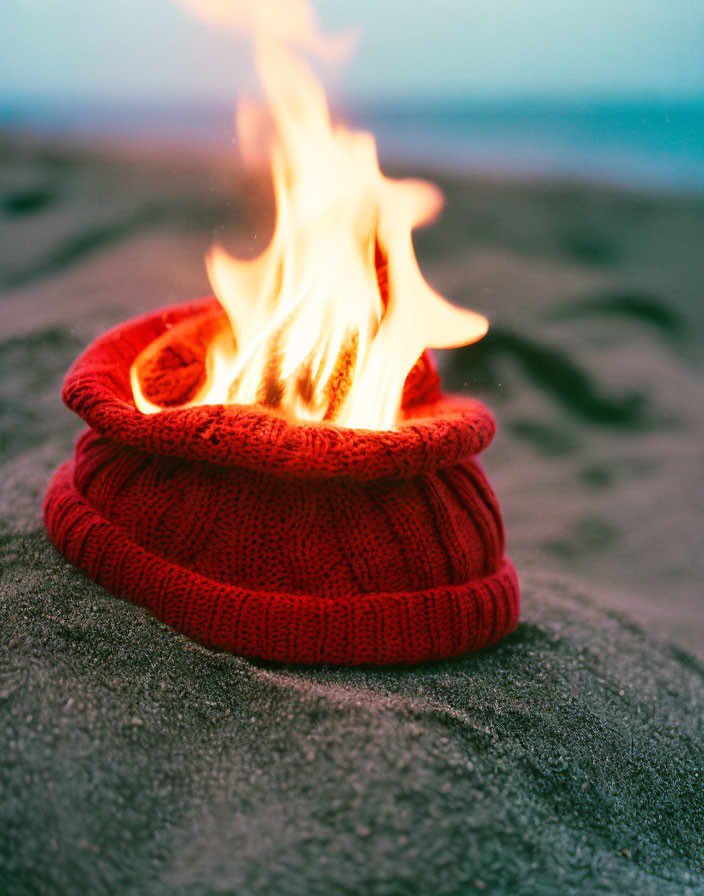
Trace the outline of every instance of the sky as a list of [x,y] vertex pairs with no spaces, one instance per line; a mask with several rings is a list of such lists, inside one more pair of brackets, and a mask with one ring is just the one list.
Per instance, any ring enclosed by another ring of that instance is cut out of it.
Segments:
[[[431,0],[317,0],[315,7],[326,31],[357,30],[357,47],[351,59],[329,76],[341,96],[360,101],[394,99],[560,97],[617,95],[621,96],[704,97],[704,0]],[[1,0],[0,15],[0,97],[39,97],[43,99],[133,102],[219,102],[232,99],[236,90],[248,83],[251,71],[246,44],[201,23],[173,0]]]

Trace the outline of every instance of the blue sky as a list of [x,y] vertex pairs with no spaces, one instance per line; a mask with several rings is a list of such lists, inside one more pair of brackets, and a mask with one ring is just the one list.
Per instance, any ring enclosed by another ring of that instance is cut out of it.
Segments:
[[[683,96],[704,96],[704,0],[502,0],[356,0],[316,0],[316,8],[327,32],[353,27],[359,31],[357,51],[336,76],[340,92],[353,99],[400,97],[511,97],[524,94],[555,96],[620,94]],[[50,98],[155,101],[229,100],[250,75],[245,46],[195,20],[172,0],[2,0],[0,7],[0,90],[5,96],[38,95]]]

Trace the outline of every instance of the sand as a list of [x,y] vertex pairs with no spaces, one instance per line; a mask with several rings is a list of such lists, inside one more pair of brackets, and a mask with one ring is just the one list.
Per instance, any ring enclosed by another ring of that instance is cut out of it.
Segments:
[[46,539],[39,511],[51,470],[69,454],[82,424],[60,405],[60,383],[70,362],[93,336],[130,315],[208,292],[202,259],[213,237],[250,254],[265,244],[271,223],[268,194],[217,160],[116,154],[28,144],[7,138],[0,146],[0,288],[0,878],[7,893],[315,893],[679,894],[704,892],[704,619],[701,612],[704,332],[704,200],[553,183],[524,183],[441,177],[448,203],[441,221],[415,241],[422,269],[436,289],[489,315],[493,327],[483,344],[441,358],[446,383],[484,399],[496,413],[500,432],[483,460],[504,509],[510,551],[520,573],[525,609],[518,630],[498,647],[465,658],[408,669],[289,668],[208,652],[107,593],[67,565]]

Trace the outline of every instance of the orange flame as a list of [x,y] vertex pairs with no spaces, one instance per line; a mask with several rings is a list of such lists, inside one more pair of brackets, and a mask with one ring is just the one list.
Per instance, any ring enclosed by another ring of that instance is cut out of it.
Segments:
[[[411,236],[414,227],[434,220],[444,202],[439,190],[425,181],[387,179],[379,169],[374,139],[369,133],[349,131],[332,123],[324,91],[301,55],[301,48],[331,59],[349,43],[321,36],[308,0],[182,0],[213,22],[253,33],[256,63],[274,128],[269,148],[277,214],[274,233],[269,247],[254,261],[237,260],[216,245],[207,256],[208,274],[215,293],[227,315],[232,329],[209,344],[206,382],[189,404],[263,404],[298,420],[330,420],[347,427],[390,429],[396,424],[405,377],[425,348],[457,347],[481,339],[488,327],[485,317],[450,305],[425,282],[416,263]],[[258,120],[255,108],[245,103],[238,114],[239,133],[245,151],[252,151]],[[143,394],[134,364],[131,381],[137,406],[146,413],[158,410]]]

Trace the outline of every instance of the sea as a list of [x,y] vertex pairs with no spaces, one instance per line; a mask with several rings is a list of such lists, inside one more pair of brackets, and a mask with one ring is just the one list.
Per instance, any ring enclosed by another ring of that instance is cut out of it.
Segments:
[[[700,99],[596,99],[566,100],[524,99],[497,101],[458,99],[416,102],[406,100],[347,104],[341,117],[350,125],[374,132],[383,164],[488,176],[596,182],[668,192],[704,192],[704,97]],[[0,134],[16,132],[89,141],[135,141],[194,148],[228,148],[233,142],[234,118],[231,106],[212,104],[140,104],[55,101],[0,99]]]

